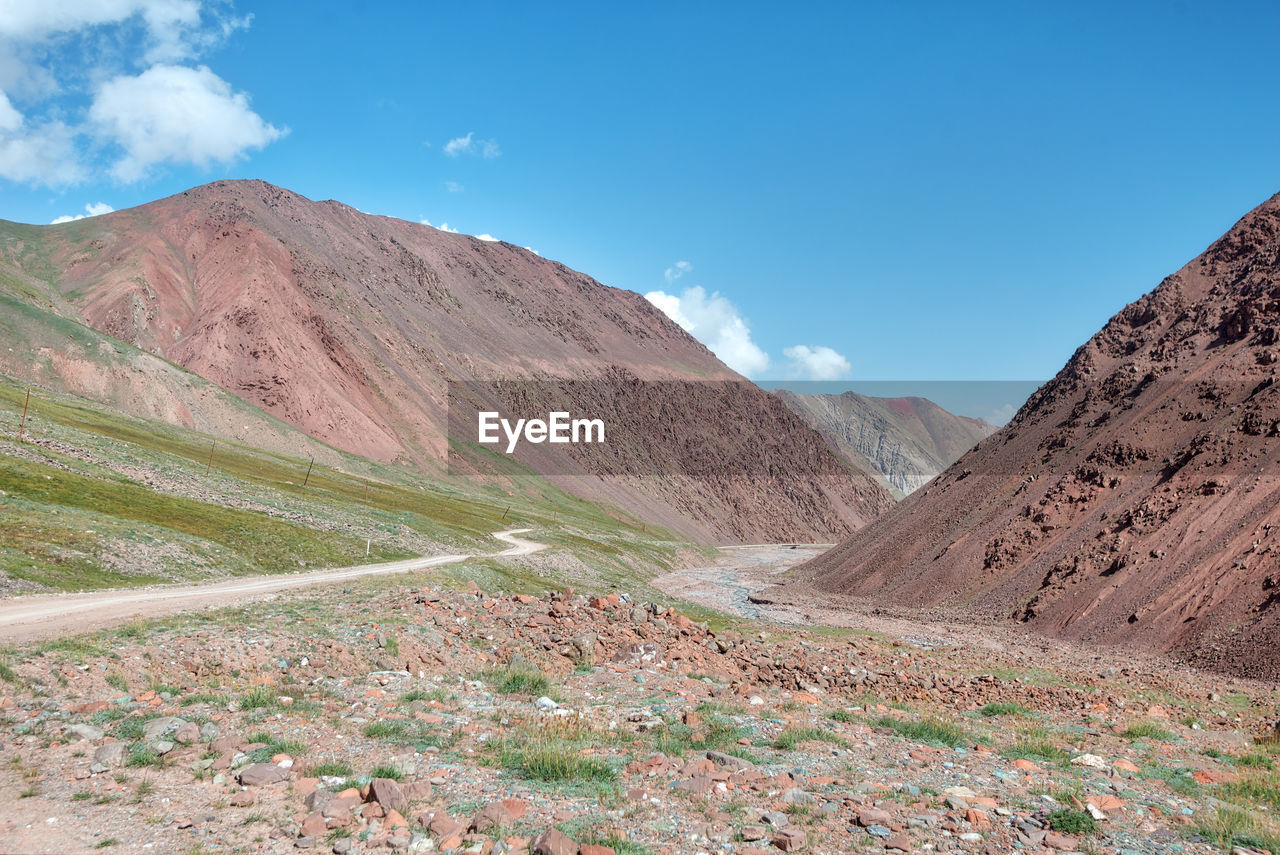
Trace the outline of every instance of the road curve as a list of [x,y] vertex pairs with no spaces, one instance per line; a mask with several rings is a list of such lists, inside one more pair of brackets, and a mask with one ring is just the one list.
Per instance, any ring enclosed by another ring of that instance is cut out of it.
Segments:
[[[21,642],[93,631],[136,619],[157,617],[195,609],[232,605],[261,596],[298,588],[339,583],[362,577],[412,572],[483,556],[470,554],[446,554],[381,563],[297,573],[232,579],[203,584],[166,586],[124,591],[113,590],[72,594],[23,596],[0,602],[0,643]],[[493,533],[493,538],[511,545],[506,549],[482,557],[516,557],[542,550],[547,546],[515,536],[531,530],[526,528]]]

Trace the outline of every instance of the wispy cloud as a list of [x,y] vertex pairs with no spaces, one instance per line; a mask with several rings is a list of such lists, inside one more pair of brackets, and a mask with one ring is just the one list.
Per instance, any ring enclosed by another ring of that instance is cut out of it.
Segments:
[[664,277],[667,283],[670,284],[684,275],[692,271],[693,267],[691,263],[687,261],[678,261],[664,271]]
[[473,130],[462,137],[457,137],[450,140],[441,148],[445,154],[455,158],[465,155],[481,156],[485,159],[491,159],[499,157],[501,153],[500,147],[496,140],[490,139],[477,139]]
[[834,380],[847,378],[853,368],[846,357],[829,347],[817,346],[795,345],[784,349],[783,354],[789,360],[786,370],[791,377],[809,380]]
[[707,293],[700,285],[682,290],[680,294],[670,294],[660,290],[647,293],[645,297],[669,317],[710,349],[718,358],[732,369],[748,377],[757,376],[768,369],[771,358],[752,340],[749,325],[729,300],[717,292]]
[[457,229],[451,228],[447,222],[443,222],[439,225],[435,225],[425,219],[421,219],[419,222],[424,225],[431,227],[444,232],[456,234],[459,233]]
[[499,239],[487,233],[482,233],[474,236],[479,240],[487,242],[498,242]]
[[85,204],[85,209],[86,213],[73,215],[63,215],[54,219],[50,224],[58,224],[75,221],[104,214],[113,212],[115,209],[111,206],[102,202]]
[[462,193],[466,188],[461,184],[455,181],[445,181],[444,186],[449,193]]

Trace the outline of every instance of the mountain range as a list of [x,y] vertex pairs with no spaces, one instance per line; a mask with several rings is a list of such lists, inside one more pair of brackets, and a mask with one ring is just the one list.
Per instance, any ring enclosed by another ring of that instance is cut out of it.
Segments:
[[[564,488],[705,543],[749,539],[826,541],[846,535],[888,509],[893,499],[874,479],[848,465],[777,399],[744,380],[639,294],[610,287],[525,249],[368,214],[334,201],[317,202],[261,181],[221,181],[131,209],[50,227],[0,223],[0,292],[11,314],[11,348],[0,354],[0,370],[16,379],[110,403],[119,410],[269,447],[281,422],[343,452],[446,474],[448,383],[505,380],[600,380],[604,389],[622,390],[636,383],[683,382],[677,412],[625,411],[615,436],[623,455],[658,460],[689,455],[675,432],[655,430],[655,424],[698,418],[702,448],[693,474],[592,469],[592,459],[566,456],[543,476]],[[513,483],[521,476],[502,462],[471,454],[468,475]]]

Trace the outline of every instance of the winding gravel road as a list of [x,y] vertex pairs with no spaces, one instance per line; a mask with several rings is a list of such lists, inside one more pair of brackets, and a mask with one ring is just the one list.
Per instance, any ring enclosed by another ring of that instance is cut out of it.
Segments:
[[0,603],[0,643],[22,642],[76,634],[101,629],[140,618],[152,618],[196,609],[226,606],[291,589],[338,583],[363,577],[411,572],[479,557],[508,557],[526,555],[544,549],[546,545],[515,536],[532,530],[526,528],[493,533],[493,538],[511,545],[500,552],[480,555],[456,554],[423,557],[383,563],[288,574],[239,578],[204,584],[165,586],[142,589],[17,597]]

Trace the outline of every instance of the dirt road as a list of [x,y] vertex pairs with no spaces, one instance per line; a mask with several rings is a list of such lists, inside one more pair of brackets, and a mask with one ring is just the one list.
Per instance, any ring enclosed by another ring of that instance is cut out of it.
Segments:
[[[134,590],[20,597],[0,603],[0,643],[21,642],[93,631],[140,618],[151,618],[196,609],[233,605],[262,596],[297,588],[339,583],[362,577],[412,572],[478,557],[466,554],[447,554],[390,562],[291,574],[242,578],[205,584],[168,586]],[[494,533],[494,538],[509,544],[508,548],[487,557],[511,557],[529,554],[544,549],[546,545],[516,537],[531,529],[516,529]]]

